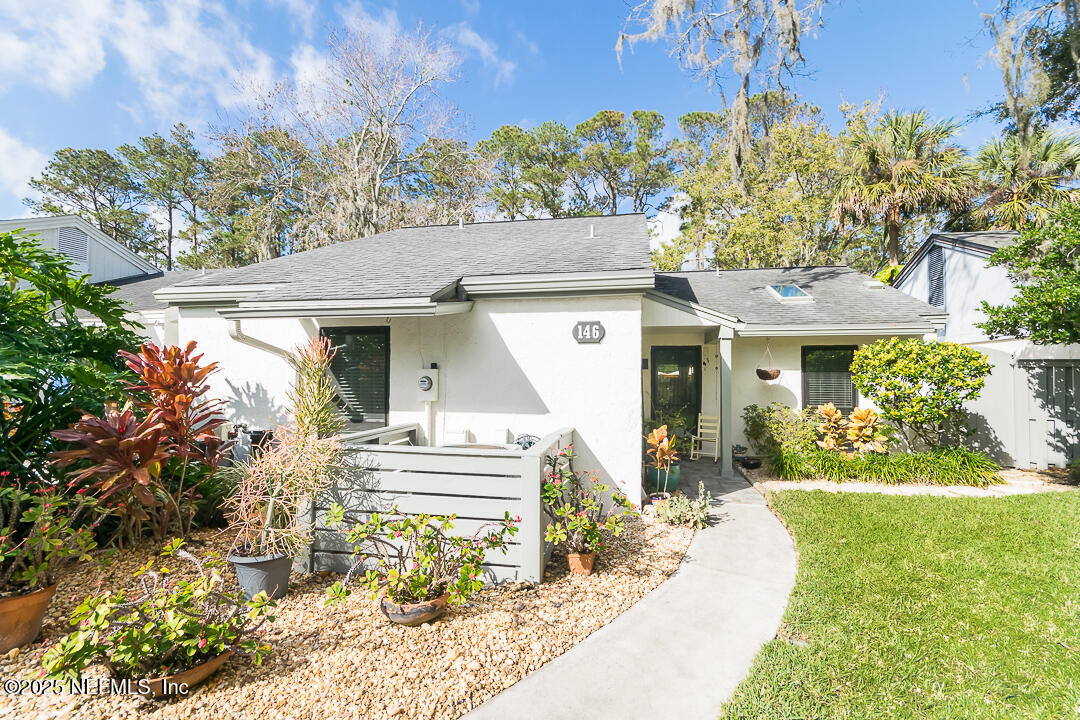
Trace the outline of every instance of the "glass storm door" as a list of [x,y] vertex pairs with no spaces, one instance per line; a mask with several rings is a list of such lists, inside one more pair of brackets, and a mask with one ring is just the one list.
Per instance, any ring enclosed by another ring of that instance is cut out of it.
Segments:
[[653,419],[664,418],[676,413],[683,415],[690,428],[696,426],[697,418],[701,405],[701,346],[653,346],[651,354],[652,382],[651,392],[652,414]]

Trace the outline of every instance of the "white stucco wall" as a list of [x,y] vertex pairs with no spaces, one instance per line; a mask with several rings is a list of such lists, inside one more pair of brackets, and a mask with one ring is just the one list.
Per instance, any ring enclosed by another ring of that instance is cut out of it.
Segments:
[[[427,427],[426,410],[416,391],[417,371],[435,361],[440,369],[440,395],[434,406],[436,445],[471,441],[504,443],[523,433],[541,436],[561,426],[573,426],[579,455],[578,469],[596,471],[601,477],[613,481],[634,498],[639,498],[641,395],[639,354],[641,346],[641,296],[511,300],[477,300],[469,313],[425,318],[406,317],[390,319],[390,424],[415,422]],[[293,375],[283,359],[263,350],[236,342],[228,335],[228,323],[208,309],[181,309],[177,332],[181,343],[195,338],[208,359],[219,361],[223,370],[212,379],[213,392],[229,401],[234,418],[256,428],[268,428],[285,421],[286,393]],[[315,322],[290,319],[243,320],[244,334],[289,350],[319,331]],[[571,330],[579,320],[602,321],[607,333],[600,344],[577,344]],[[386,325],[386,318],[326,321],[323,326]]]
[[[882,336],[806,336],[802,337],[775,337],[768,340],[774,367],[781,370],[780,377],[774,381],[762,381],[755,372],[762,365],[766,346],[766,339],[757,337],[737,337],[733,339],[732,358],[732,388],[734,424],[733,443],[748,445],[741,416],[744,408],[751,404],[763,406],[773,402],[779,402],[793,408],[801,408],[803,403],[802,376],[802,346],[861,346],[875,341]],[[872,403],[866,398],[858,396],[859,407],[873,407]]]

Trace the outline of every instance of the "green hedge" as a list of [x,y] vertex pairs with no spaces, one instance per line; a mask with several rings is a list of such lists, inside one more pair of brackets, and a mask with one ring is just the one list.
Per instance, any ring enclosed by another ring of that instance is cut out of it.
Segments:
[[1000,467],[984,454],[957,447],[948,447],[917,453],[878,454],[872,453],[851,456],[837,451],[815,450],[804,452],[777,452],[769,458],[774,475],[785,480],[803,480],[824,479],[836,481],[878,482],[885,484],[920,483],[938,485],[961,485],[983,487],[1003,482],[998,474]]

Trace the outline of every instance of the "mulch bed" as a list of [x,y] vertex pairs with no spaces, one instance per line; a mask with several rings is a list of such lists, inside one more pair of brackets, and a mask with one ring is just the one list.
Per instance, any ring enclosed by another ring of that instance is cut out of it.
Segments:
[[[261,667],[234,656],[218,673],[184,699],[152,701],[133,696],[49,694],[41,695],[0,695],[0,716],[29,720],[36,718],[293,718],[455,718],[518,681],[617,617],[676,570],[694,534],[689,528],[665,526],[645,517],[629,521],[624,532],[598,560],[597,574],[586,577],[569,575],[565,558],[551,562],[543,585],[516,583],[486,589],[438,621],[413,629],[390,624],[362,589],[338,607],[324,607],[325,589],[336,578],[293,574],[290,594],[278,601],[277,618],[263,637],[274,649]],[[147,544],[119,553],[104,570],[80,569],[61,581],[37,645],[0,659],[0,679],[38,677],[43,650],[67,631],[66,616],[82,598],[100,588],[132,587],[131,573],[158,552],[156,547]],[[188,548],[199,554],[227,548],[229,540],[211,531],[198,531]],[[169,567],[182,568],[185,563],[169,562]]]

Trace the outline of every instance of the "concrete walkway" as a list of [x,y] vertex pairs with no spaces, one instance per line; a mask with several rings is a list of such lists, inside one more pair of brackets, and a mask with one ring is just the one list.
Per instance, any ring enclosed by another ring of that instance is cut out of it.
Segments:
[[693,495],[700,477],[714,497],[713,524],[696,535],[678,571],[618,618],[551,662],[469,713],[468,720],[618,718],[668,718],[715,720],[722,703],[730,698],[762,644],[775,636],[794,582],[797,561],[789,534],[767,507],[764,498],[742,478],[719,478],[712,463],[682,463],[682,489]]

